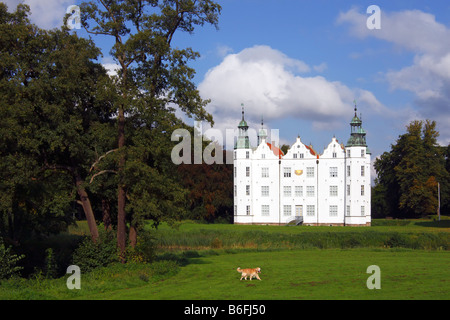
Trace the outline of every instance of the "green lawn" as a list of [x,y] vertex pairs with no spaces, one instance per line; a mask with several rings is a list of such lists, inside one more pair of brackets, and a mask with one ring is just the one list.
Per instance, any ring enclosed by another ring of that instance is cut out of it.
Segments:
[[[65,282],[60,281],[59,299],[121,299],[220,300],[273,300],[322,299],[450,299],[450,276],[448,272],[450,265],[450,253],[446,251],[396,250],[392,249],[384,250],[350,249],[352,250],[295,250],[210,254],[206,254],[190,259],[188,264],[180,268],[176,275],[145,283],[134,282],[129,280],[123,282],[124,288],[114,288],[106,281],[114,281],[114,276],[104,282],[105,292],[100,292],[99,280],[94,281],[90,278],[84,282],[82,277],[82,289],[76,292],[64,289]],[[235,271],[238,266],[243,268],[260,266],[262,270],[261,277],[263,281],[239,281],[240,274]],[[369,265],[379,265],[381,272],[381,289],[368,290],[366,283],[369,276],[366,272]]]
[[[360,228],[332,227],[313,227],[206,225],[191,223],[182,223],[176,230],[164,225],[155,232],[156,241],[160,249],[158,262],[150,264],[121,265],[117,264],[81,276],[81,290],[67,290],[66,277],[49,280],[20,280],[4,282],[0,287],[0,299],[134,299],[203,300],[207,299],[230,300],[253,300],[268,299],[285,300],[308,299],[450,299],[450,274],[449,229],[448,221],[394,221],[382,220],[376,226]],[[366,271],[370,265],[378,265],[381,271],[381,290],[369,290],[365,284],[369,276]],[[235,271],[237,267],[258,267],[262,268],[261,281],[239,281],[240,274]],[[84,230],[82,225],[75,233]]]

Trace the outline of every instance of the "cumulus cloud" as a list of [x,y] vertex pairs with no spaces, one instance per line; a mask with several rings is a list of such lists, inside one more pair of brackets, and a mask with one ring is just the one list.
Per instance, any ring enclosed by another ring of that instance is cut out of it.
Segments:
[[[235,127],[241,111],[241,103],[245,105],[246,118],[258,124],[262,116],[270,121],[278,119],[295,118],[311,121],[313,128],[320,129],[344,124],[352,110],[352,100],[362,98],[371,105],[377,105],[379,109],[382,105],[371,93],[360,89],[352,89],[337,81],[330,81],[322,76],[314,76],[308,75],[313,69],[303,61],[291,58],[283,53],[268,46],[261,45],[245,49],[238,53],[227,55],[219,65],[209,70],[198,87],[203,97],[213,100],[208,108],[216,120],[218,127],[223,128],[225,124]],[[314,69],[324,70],[326,63]]]
[[407,10],[393,13],[381,12],[381,19],[382,25],[380,30],[369,30],[366,26],[367,15],[358,11],[355,7],[348,11],[340,14],[337,19],[337,23],[341,24],[346,23],[350,25],[349,33],[358,38],[372,37],[390,42],[397,48],[413,52],[415,56],[411,65],[398,70],[390,70],[385,73],[385,79],[393,90],[406,90],[415,94],[415,104],[418,108],[417,118],[428,118],[437,120],[439,129],[441,134],[440,143],[445,144],[450,143],[450,85],[450,28],[436,21],[434,15],[417,10]]
[[2,0],[8,7],[8,11],[14,11],[19,3],[27,4],[30,8],[31,13],[30,18],[31,21],[41,28],[48,29],[57,28],[63,26],[63,19],[66,13],[67,8],[71,5],[76,4],[76,0]]

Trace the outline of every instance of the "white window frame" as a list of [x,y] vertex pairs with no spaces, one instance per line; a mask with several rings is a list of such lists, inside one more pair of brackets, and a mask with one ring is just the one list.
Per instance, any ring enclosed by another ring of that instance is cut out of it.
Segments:
[[338,167],[331,167],[329,168],[330,172],[330,177],[338,177]]
[[303,197],[303,186],[295,186],[295,197]]
[[283,205],[283,215],[286,216],[292,216],[292,206],[290,205]]
[[338,215],[338,206],[336,205],[330,205],[329,208],[329,216],[332,217],[337,217]]
[[308,205],[307,204],[306,209],[307,216],[315,216],[315,205]]
[[292,169],[291,167],[284,167],[283,169],[283,173],[285,178],[289,178],[291,177],[291,173]]
[[261,215],[264,216],[269,216],[270,214],[270,206],[268,205],[261,205]]
[[268,167],[264,167],[262,168],[261,169],[261,177],[264,178],[269,178],[269,169]]
[[292,190],[291,186],[283,186],[283,193],[284,197],[291,197],[292,195]]
[[328,187],[330,188],[330,194],[329,192],[330,197],[337,197],[338,195],[338,186],[332,186]]

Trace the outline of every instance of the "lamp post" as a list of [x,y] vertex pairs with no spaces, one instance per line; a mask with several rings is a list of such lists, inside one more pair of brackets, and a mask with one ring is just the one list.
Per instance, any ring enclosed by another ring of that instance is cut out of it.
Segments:
[[440,221],[440,185],[438,181],[438,207],[437,211],[438,215],[438,221]]

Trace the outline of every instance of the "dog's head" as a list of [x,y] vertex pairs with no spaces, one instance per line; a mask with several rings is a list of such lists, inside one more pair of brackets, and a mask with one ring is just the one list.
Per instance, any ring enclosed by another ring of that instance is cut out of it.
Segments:
[[257,273],[261,273],[261,268],[257,267],[256,269]]

